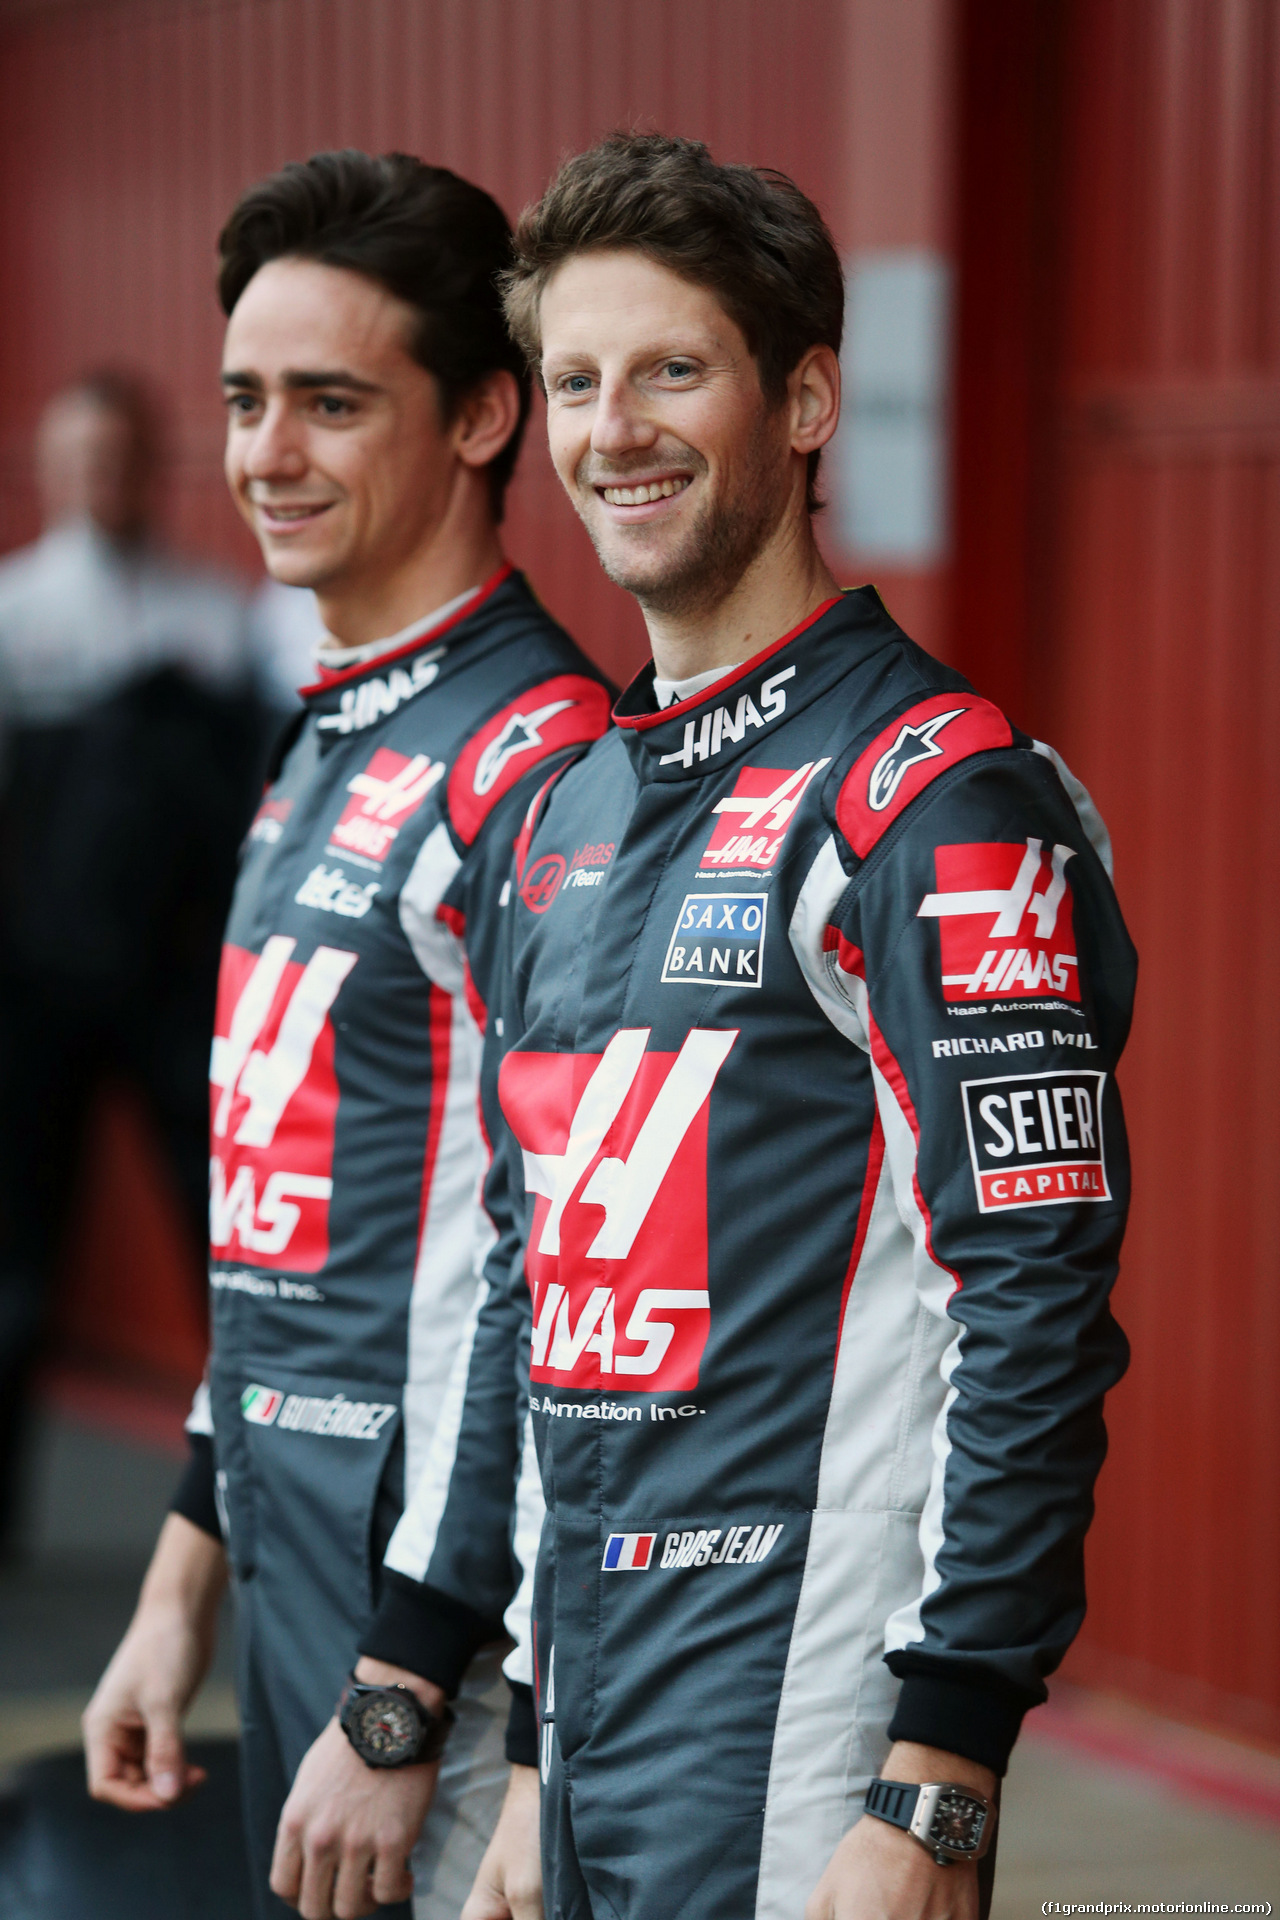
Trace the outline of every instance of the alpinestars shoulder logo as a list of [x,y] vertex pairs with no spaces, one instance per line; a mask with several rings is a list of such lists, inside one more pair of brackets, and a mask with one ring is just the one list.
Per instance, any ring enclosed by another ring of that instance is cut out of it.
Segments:
[[937,847],[935,857],[938,890],[923,897],[916,916],[940,920],[943,998],[950,1003],[995,998],[1056,996],[1076,1003],[1081,999],[1073,921],[1073,900],[1066,872],[1075,850],[1058,843],[1046,858],[1041,839],[1029,837],[1025,843],[982,843]]
[[904,722],[893,742],[874,764],[868,781],[867,804],[874,812],[882,812],[891,804],[904,777],[911,767],[923,761],[941,757],[945,749],[937,743],[937,735],[968,709],[956,707],[925,720],[916,727]]
[[609,694],[599,682],[577,674],[558,674],[528,689],[493,715],[473,734],[454,760],[447,787],[447,806],[451,824],[464,844],[471,846],[491,812],[526,773],[553,754],[597,739],[608,728],[610,713]]
[[526,714],[518,711],[511,714],[500,731],[486,746],[478,759],[473,781],[473,791],[480,797],[490,792],[510,760],[543,744],[543,737],[540,728],[555,715],[564,711],[575,703],[569,699],[561,699],[548,702]]

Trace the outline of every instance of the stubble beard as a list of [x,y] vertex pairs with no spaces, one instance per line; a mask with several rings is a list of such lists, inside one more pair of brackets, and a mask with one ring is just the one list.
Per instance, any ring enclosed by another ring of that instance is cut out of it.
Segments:
[[[787,504],[789,482],[785,462],[778,457],[767,417],[762,419],[751,444],[745,482],[731,498],[708,498],[675,546],[648,555],[609,550],[589,518],[585,525],[606,576],[634,597],[644,612],[682,619],[711,611],[731,593],[778,526]],[[691,467],[696,478],[708,470],[705,460],[686,449],[682,464]],[[622,474],[616,484],[627,484]]]

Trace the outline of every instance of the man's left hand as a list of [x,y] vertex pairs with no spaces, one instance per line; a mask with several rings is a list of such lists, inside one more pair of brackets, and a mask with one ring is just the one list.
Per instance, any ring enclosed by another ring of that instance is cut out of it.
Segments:
[[872,1816],[863,1816],[841,1841],[805,1909],[805,1920],[975,1920],[978,1912],[977,1868],[966,1864],[939,1866],[913,1837]]
[[407,1860],[417,1841],[435,1789],[439,1762],[381,1770],[368,1767],[352,1748],[336,1718],[327,1725],[304,1757],[280,1818],[270,1877],[271,1890],[308,1920],[356,1920],[375,1911],[377,1906],[411,1898],[413,1883]]
[[[805,1920],[977,1920],[979,1897],[977,1866],[966,1862],[940,1866],[913,1836],[872,1815],[864,1815],[839,1844],[805,1908]],[[882,1777],[919,1784],[931,1781],[951,1781],[992,1799],[996,1789],[996,1777],[989,1769],[961,1756],[908,1742],[895,1743],[882,1770]]]

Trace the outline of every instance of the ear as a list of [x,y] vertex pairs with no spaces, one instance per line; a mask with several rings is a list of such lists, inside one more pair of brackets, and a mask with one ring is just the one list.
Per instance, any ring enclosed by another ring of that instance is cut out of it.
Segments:
[[456,453],[463,464],[473,468],[483,467],[497,457],[516,429],[519,419],[520,403],[519,386],[510,370],[500,369],[485,375],[464,398],[453,420],[450,436]]
[[824,447],[834,435],[839,421],[841,398],[841,377],[838,357],[828,345],[817,345],[807,351],[788,378],[788,397],[791,413],[791,447],[795,452],[806,456]]

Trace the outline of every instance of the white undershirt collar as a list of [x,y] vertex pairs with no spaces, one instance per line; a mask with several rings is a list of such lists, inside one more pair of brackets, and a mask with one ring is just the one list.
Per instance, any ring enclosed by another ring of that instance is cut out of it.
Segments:
[[661,710],[690,698],[733,671],[735,662],[680,680],[667,680],[654,676],[653,691],[657,707]]
[[341,671],[366,664],[390,652],[398,651],[417,639],[425,637],[448,620],[480,594],[481,588],[477,586],[466,590],[424,618],[407,626],[389,637],[354,647],[344,646],[331,638],[317,646],[316,658],[319,666],[330,671]]

